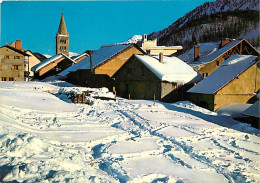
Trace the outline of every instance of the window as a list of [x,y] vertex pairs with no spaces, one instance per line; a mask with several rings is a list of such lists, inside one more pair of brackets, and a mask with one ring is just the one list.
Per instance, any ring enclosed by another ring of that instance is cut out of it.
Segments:
[[10,76],[9,81],[14,81],[14,79],[15,78],[11,77]]
[[216,61],[216,66],[219,66],[220,65],[219,61]]
[[20,70],[21,70],[21,66],[17,65],[12,65],[11,70],[17,70],[15,71]]
[[66,46],[60,46],[60,50],[63,51],[67,50],[66,49]]
[[20,59],[20,56],[14,56],[14,59]]
[[1,81],[7,81],[7,78],[5,77],[1,77],[1,79],[0,77]]
[[208,75],[208,73],[206,73],[206,78]]
[[4,59],[11,59],[11,56],[9,55],[4,55]]
[[62,40],[61,38],[60,43],[61,44],[66,44],[66,40]]

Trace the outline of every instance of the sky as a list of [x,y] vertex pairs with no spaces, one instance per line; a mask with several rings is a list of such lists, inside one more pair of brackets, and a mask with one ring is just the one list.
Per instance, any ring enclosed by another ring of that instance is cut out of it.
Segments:
[[0,42],[1,46],[6,43],[10,44],[16,40],[22,40],[22,47],[31,51],[51,55],[55,55],[55,38],[58,28],[62,12],[63,12],[68,33],[70,37],[70,44],[69,46],[70,52],[82,53],[86,50],[94,50],[103,45],[123,42],[135,35],[147,34],[164,29],[170,25],[179,18],[183,16],[190,11],[206,2],[206,0],[147,0],[137,1],[133,0],[129,1],[107,1],[4,1],[0,4],[1,16],[1,37]]

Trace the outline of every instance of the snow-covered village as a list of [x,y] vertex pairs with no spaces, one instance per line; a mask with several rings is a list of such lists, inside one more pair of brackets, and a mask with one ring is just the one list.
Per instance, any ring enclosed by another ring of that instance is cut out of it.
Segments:
[[[197,5],[168,24],[159,30],[147,29],[151,32],[137,34],[130,31],[131,36],[121,41],[111,41],[107,44],[101,44],[95,40],[95,35],[90,35],[92,42],[98,45],[96,49],[76,41],[71,24],[70,13],[65,9],[56,14],[55,24],[48,22],[51,38],[53,53],[41,50],[29,45],[29,39],[11,36],[11,42],[3,41],[9,31],[4,29],[11,21],[3,20],[9,2],[1,2],[2,18],[1,27],[0,70],[0,182],[73,182],[78,183],[95,182],[170,183],[200,183],[204,182],[217,183],[226,183],[260,182],[260,156],[259,109],[260,68],[259,0],[213,0],[208,2],[201,0],[202,3]],[[160,9],[160,3],[178,3],[178,1],[155,1],[156,8]],[[30,38],[41,44],[37,37],[43,29],[39,29]],[[42,9],[47,5],[51,13],[52,6],[38,2]],[[11,9],[23,7],[12,2]],[[77,29],[77,35],[85,34],[83,29]],[[30,9],[37,2],[27,2]],[[15,20],[27,22],[32,20],[19,19],[15,16]],[[130,12],[132,2],[126,5]],[[87,26],[96,27],[88,21]],[[173,20],[164,14],[164,19]],[[188,6],[189,2],[180,0]],[[153,1],[144,1],[148,5]]]

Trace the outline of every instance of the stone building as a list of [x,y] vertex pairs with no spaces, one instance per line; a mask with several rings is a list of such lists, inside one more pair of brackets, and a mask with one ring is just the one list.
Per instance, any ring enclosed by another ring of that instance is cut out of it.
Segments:
[[187,62],[190,65],[197,71],[205,78],[211,74],[220,67],[223,62],[231,56],[234,55],[252,55],[259,56],[259,52],[245,39],[232,40],[228,39],[224,39],[220,42],[216,43],[203,43],[195,45],[192,49],[185,53],[177,57]]
[[31,68],[36,65],[40,63],[42,61],[46,59],[47,58],[43,55],[39,53],[32,52],[31,50],[26,50],[23,48],[22,47],[22,42],[20,40],[16,40],[16,41],[10,44],[9,46],[11,46],[15,48],[19,47],[19,50],[24,52],[30,56],[28,62],[25,62],[25,64],[26,64],[24,68],[25,74],[24,76],[27,81],[28,76],[33,76],[33,72],[31,72]]
[[0,54],[1,58],[0,67],[0,81],[24,81],[26,77],[24,76],[28,76],[27,68],[29,59],[29,55],[23,51],[22,52],[21,45],[21,41],[17,41],[16,48],[11,46],[7,45],[0,47]]
[[69,35],[67,31],[67,28],[66,27],[64,18],[63,13],[62,14],[59,26],[58,31],[56,35],[56,54],[58,54],[62,53],[68,56],[69,56]]
[[118,44],[114,45],[109,45],[103,46],[97,50],[92,53],[90,52],[88,57],[87,57],[78,63],[73,65],[67,69],[57,75],[62,77],[66,77],[66,80],[72,83],[77,84],[82,86],[95,87],[106,87],[113,91],[114,84],[114,80],[111,78],[116,71],[134,54],[145,54],[143,50],[139,48],[136,44]]
[[201,75],[195,71],[192,67],[176,57],[171,57],[163,56],[163,53],[158,56],[142,55],[134,55],[114,74],[113,78],[115,78],[115,88],[118,95],[126,98],[130,97],[132,99],[145,99],[150,100],[154,99],[159,100],[166,102],[172,102],[185,99],[185,92],[190,88],[196,83],[203,79]]
[[246,103],[250,101],[256,94],[259,90],[260,81],[259,79],[260,75],[259,68],[260,66],[258,57],[250,55],[233,55],[222,63],[219,69],[218,69],[206,78],[196,85],[189,90],[188,89],[189,96],[189,100],[196,104],[200,106],[208,109],[214,111],[222,107],[232,103]]

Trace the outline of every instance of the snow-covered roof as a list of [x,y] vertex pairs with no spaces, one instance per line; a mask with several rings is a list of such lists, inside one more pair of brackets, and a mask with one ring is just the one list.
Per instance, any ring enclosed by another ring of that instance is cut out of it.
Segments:
[[220,68],[218,69],[206,78],[190,89],[188,92],[195,93],[212,94],[216,92],[222,88],[250,67],[255,63],[256,56],[248,55],[232,55],[232,56],[222,63]]
[[207,63],[208,63],[219,57],[225,53],[233,47],[240,43],[240,42],[244,40],[245,39],[238,39],[230,42],[223,47],[219,49],[218,49],[220,42],[214,43],[207,43],[199,44],[200,50],[200,57],[198,61],[194,61],[194,48],[191,49],[187,52],[179,56],[180,59],[187,61],[190,65],[194,67],[200,65]]
[[163,56],[163,62],[162,64],[159,60],[158,54],[157,56],[141,55],[135,55],[135,57],[139,60],[145,65],[162,81],[172,82],[184,84],[187,83],[195,83],[201,80],[202,76],[198,73],[190,66],[178,58],[176,57],[171,57]]
[[[220,42],[210,42],[208,43],[201,43],[198,45],[200,48],[200,59],[201,59],[208,56],[214,52],[217,51],[220,44]],[[181,60],[187,61],[187,63],[192,64],[192,63],[194,60],[194,46],[193,48],[186,52],[178,56]]]
[[84,56],[88,56],[88,54],[86,53],[84,53],[73,57],[73,59],[71,60],[75,61]]
[[201,63],[206,63],[210,62],[223,54],[229,50],[233,47],[235,46],[243,40],[238,40],[240,39],[236,40],[230,42],[226,45],[218,50],[214,52],[208,56],[203,58],[198,61]]
[[[116,44],[118,45],[103,46],[92,54],[93,66],[94,67],[98,66],[98,65],[107,60],[121,51],[127,48],[133,44]],[[65,76],[70,72],[74,72],[80,69],[90,69],[90,57],[87,57],[80,62],[76,64],[75,64],[70,67],[66,69],[62,72],[57,75],[63,76]]]
[[58,54],[44,60],[38,64],[32,67],[31,70],[32,71],[36,72],[49,64],[55,61],[56,60],[60,59],[60,58],[64,57],[70,60],[75,63],[74,61],[69,58],[69,57],[62,53]]
[[260,106],[259,100],[256,102],[251,106],[241,113],[244,115],[256,117],[260,118],[258,117],[260,117],[259,104]]

